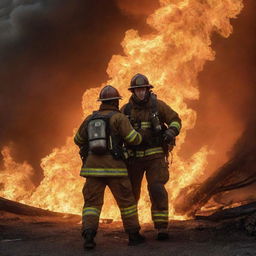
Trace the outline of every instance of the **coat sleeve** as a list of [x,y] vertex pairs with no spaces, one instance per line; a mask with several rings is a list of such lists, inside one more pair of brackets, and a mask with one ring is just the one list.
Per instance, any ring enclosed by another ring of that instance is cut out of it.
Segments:
[[79,146],[79,148],[84,147],[88,147],[88,135],[87,131],[86,124],[89,118],[90,117],[87,117],[80,126],[74,138],[74,140],[75,144]]
[[127,143],[131,145],[138,145],[142,142],[142,138],[141,134],[134,129],[131,124],[129,120],[125,115],[120,113],[118,116],[117,121],[117,127],[118,133],[122,136],[126,143]]
[[178,135],[180,132],[182,125],[181,120],[177,112],[176,112],[169,106],[164,102],[160,100],[158,100],[159,112],[161,118],[164,123],[170,128],[176,131],[176,135]]

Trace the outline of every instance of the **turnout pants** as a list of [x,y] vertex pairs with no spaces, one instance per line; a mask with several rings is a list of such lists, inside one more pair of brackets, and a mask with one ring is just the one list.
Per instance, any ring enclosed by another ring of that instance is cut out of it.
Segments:
[[153,222],[156,229],[167,228],[168,226],[168,194],[164,186],[169,179],[168,163],[166,161],[164,157],[153,159],[131,159],[128,166],[128,171],[132,186],[135,199],[138,203],[139,197],[140,199],[141,183],[145,171],[148,185],[147,185],[150,197],[151,203],[151,213]]
[[98,228],[100,214],[103,203],[104,195],[104,191],[107,185],[109,187],[120,209],[122,219],[124,228],[127,233],[132,233],[140,230],[140,225],[139,225],[137,209],[137,204],[134,198],[130,181],[128,177],[88,177],[85,184],[83,189],[84,203],[83,211],[82,216],[82,232],[91,229],[96,231]]

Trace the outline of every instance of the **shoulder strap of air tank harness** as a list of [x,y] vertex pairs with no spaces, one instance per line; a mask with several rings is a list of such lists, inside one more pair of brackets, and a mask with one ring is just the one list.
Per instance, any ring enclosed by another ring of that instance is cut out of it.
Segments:
[[[157,96],[155,94],[151,93],[151,100],[152,98],[151,109],[152,113],[158,113],[157,102]],[[130,118],[131,113],[132,105],[131,103],[127,103],[125,106],[124,110],[124,114]]]
[[89,122],[96,119],[102,119],[106,121],[107,122],[107,126],[108,128],[109,121],[112,116],[117,113],[119,112],[116,111],[112,111],[105,115],[103,115],[99,112],[101,111],[93,111],[92,115],[87,121],[85,124],[85,129],[87,129]]
[[107,121],[107,125],[109,125],[109,121],[111,117],[117,113],[119,112],[117,111],[113,111],[109,112],[106,116],[105,114],[105,117]]
[[104,115],[99,112],[101,111],[93,111],[93,113],[91,117],[90,117],[88,121],[94,120],[97,119],[101,119],[108,120],[115,114],[119,112],[117,111],[112,111],[107,114]]
[[158,115],[157,99],[157,95],[153,93],[151,93],[151,109],[152,113],[154,113]]
[[[156,94],[151,93],[151,113],[155,113],[157,116],[158,114],[157,98]],[[133,124],[134,120],[131,120],[131,115],[132,105],[131,103],[127,103],[125,106],[124,110],[124,114],[128,117],[131,123]],[[139,125],[140,127],[140,124]]]

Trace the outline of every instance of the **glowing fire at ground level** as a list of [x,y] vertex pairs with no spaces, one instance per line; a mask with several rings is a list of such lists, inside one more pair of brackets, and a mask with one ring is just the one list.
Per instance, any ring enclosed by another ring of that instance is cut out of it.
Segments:
[[[147,22],[155,32],[141,37],[137,31],[131,30],[127,31],[123,42],[124,56],[114,55],[109,63],[107,71],[110,79],[108,83],[116,86],[127,102],[129,95],[127,89],[130,79],[134,74],[139,72],[147,75],[155,88],[154,92],[180,114],[183,122],[183,130],[177,141],[177,145],[173,153],[174,161],[170,167],[171,179],[166,186],[169,193],[170,211],[170,219],[184,219],[188,216],[176,216],[174,210],[174,202],[181,189],[194,183],[201,182],[206,176],[207,156],[211,153],[206,146],[202,148],[186,161],[179,156],[179,152],[185,141],[187,131],[195,126],[196,118],[196,112],[187,106],[186,100],[195,100],[199,98],[199,93],[197,85],[197,75],[202,70],[206,60],[214,60],[214,52],[211,48],[211,36],[214,31],[218,31],[223,36],[228,37],[232,31],[229,19],[239,14],[243,6],[241,0],[211,0],[203,1],[189,0],[171,1],[161,0],[161,7],[148,17]],[[84,180],[78,176],[81,163],[79,158],[78,151],[71,136],[63,147],[54,149],[52,153],[42,159],[41,166],[44,171],[44,179],[36,189],[30,179],[33,169],[28,163],[18,164],[12,158],[8,148],[4,148],[2,152],[4,159],[4,170],[0,173],[1,181],[1,196],[35,206],[55,211],[80,214],[83,203],[81,192]],[[146,191],[146,184],[144,180],[141,199],[139,203],[139,215],[142,223],[151,221],[149,200]],[[84,115],[88,115],[93,109],[97,109],[96,100],[100,88],[87,90],[83,95],[83,104]],[[120,219],[119,211],[116,206],[110,193],[106,193],[104,206],[101,217],[105,218]]]

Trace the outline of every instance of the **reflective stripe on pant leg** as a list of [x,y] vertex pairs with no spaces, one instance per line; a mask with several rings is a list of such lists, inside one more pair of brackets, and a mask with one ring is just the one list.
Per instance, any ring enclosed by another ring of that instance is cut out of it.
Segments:
[[88,215],[98,216],[99,218],[101,210],[95,207],[84,207],[83,210],[82,216],[90,216]]
[[134,233],[140,230],[140,227],[138,218],[137,205],[132,205],[132,206],[124,208],[120,208],[121,215],[123,223],[124,228],[126,233],[130,233],[134,232]]
[[147,162],[147,167],[146,176],[148,183],[148,187],[150,198],[152,205],[151,211],[152,213],[152,219],[154,222],[156,228],[163,227],[167,227],[168,223],[168,194],[165,188],[164,184],[168,181],[169,175],[168,166],[163,157],[158,159],[154,159]]
[[101,211],[102,210],[96,207],[91,207],[91,206],[89,207],[84,207],[83,210],[82,214],[83,230],[88,229],[92,229],[96,231],[98,229],[99,219]]
[[137,205],[132,205],[132,206],[125,208],[120,208],[120,210],[122,218],[125,218],[136,215],[138,214],[137,207]]
[[82,218],[83,230],[90,229],[97,230],[98,227],[100,214],[103,203],[104,191],[106,186],[104,178],[87,177],[83,190],[84,202],[84,206],[82,212]]
[[129,232],[129,230],[139,230],[140,228],[138,218],[137,209],[137,205],[134,198],[132,190],[131,183],[128,177],[124,177],[122,178],[112,178],[108,180],[108,185],[118,205],[120,210],[124,228],[126,232]]
[[169,218],[168,217],[168,212],[167,210],[161,211],[157,210],[156,212],[156,210],[152,210],[151,215],[152,213],[152,218],[153,222],[157,223],[161,223],[165,222],[164,223],[168,222]]

